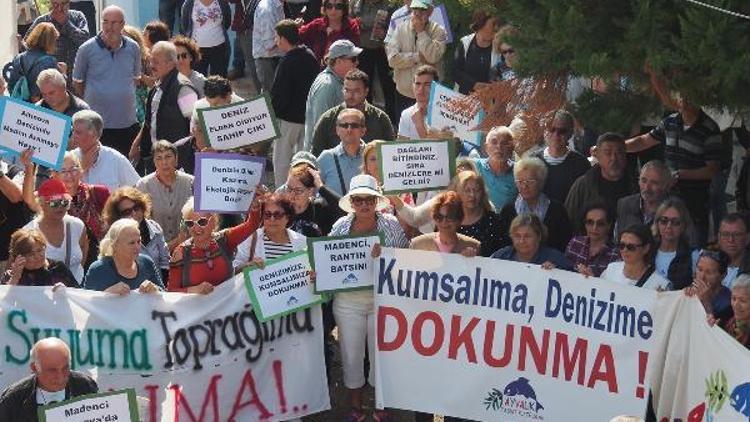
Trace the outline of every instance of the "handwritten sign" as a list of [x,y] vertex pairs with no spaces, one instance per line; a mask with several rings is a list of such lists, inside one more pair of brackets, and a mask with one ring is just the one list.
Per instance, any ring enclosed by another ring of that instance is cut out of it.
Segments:
[[[435,6],[429,20],[441,26],[446,32],[447,34],[446,43],[452,43],[454,39],[446,8],[444,4]],[[405,14],[391,19],[390,26],[393,30],[398,24],[411,18],[410,12]]]
[[427,122],[430,127],[442,129],[447,128],[457,137],[463,141],[479,147],[482,140],[482,132],[475,130],[484,118],[484,112],[478,100],[469,97],[433,81],[431,87],[427,115]]
[[39,408],[38,413],[40,422],[54,422],[58,421],[75,422],[86,422],[93,421],[110,422],[114,421],[129,422],[139,422],[136,394],[134,388],[117,391],[76,397],[70,400]]
[[308,254],[316,272],[315,293],[364,289],[371,288],[373,284],[373,276],[372,272],[373,260],[371,256],[372,246],[377,243],[384,244],[384,239],[382,233],[375,236],[334,236],[318,238],[308,238]]
[[265,158],[259,157],[229,153],[198,153],[196,156],[194,189],[195,205],[196,211],[205,212],[238,213],[246,212],[253,201],[256,185],[260,183],[263,177],[265,165]]
[[279,136],[279,129],[268,96],[265,94],[250,100],[212,108],[204,108],[197,111],[207,141],[214,150],[229,150],[265,141],[273,140]]
[[0,97],[0,149],[19,156],[24,150],[31,149],[35,152],[31,160],[39,164],[54,169],[59,170],[62,164],[63,156],[66,151],[71,125],[71,119],[66,115],[9,97]]
[[307,308],[324,301],[324,297],[315,293],[309,274],[310,268],[310,262],[306,251],[299,251],[266,261],[263,269],[255,267],[247,267],[244,271],[245,282],[253,307],[259,320],[263,322]]
[[383,184],[384,194],[394,194],[442,189],[448,186],[455,171],[455,153],[453,142],[449,140],[410,140],[408,141],[396,141],[379,144],[377,150],[380,178]]

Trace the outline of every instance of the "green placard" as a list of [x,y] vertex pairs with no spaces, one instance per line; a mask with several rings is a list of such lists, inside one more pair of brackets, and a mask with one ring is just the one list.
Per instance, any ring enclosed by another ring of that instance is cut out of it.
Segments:
[[455,140],[451,139],[444,139],[442,140],[415,140],[393,141],[378,144],[376,148],[378,163],[378,167],[379,177],[381,181],[385,181],[384,162],[382,148],[385,147],[390,148],[401,145],[412,145],[425,142],[436,143],[445,143],[448,154],[449,174],[449,181],[444,185],[429,187],[409,189],[405,189],[395,190],[397,189],[385,190],[385,185],[383,194],[390,195],[395,195],[403,193],[410,193],[426,191],[432,191],[445,189],[450,185],[450,181],[455,174],[456,168],[456,157]]
[[269,114],[270,119],[273,125],[275,135],[272,137],[229,149],[223,149],[226,150],[240,148],[262,142],[271,141],[277,139],[280,135],[280,131],[278,121],[275,115],[271,100],[267,92],[252,98],[240,102],[232,103],[215,107],[203,108],[198,109],[197,112],[201,128],[203,132],[205,141],[209,146],[214,147],[211,143],[209,134],[204,115],[205,112],[219,110],[229,108],[234,108],[243,104],[247,104],[252,103],[261,98],[264,100]]
[[[374,236],[378,237],[382,246],[385,242],[385,237],[383,232],[379,231],[377,234],[367,235],[352,235],[330,236],[314,238],[307,238],[307,251],[311,266],[315,270],[316,270],[313,244],[315,243],[347,239],[366,238]],[[322,291],[318,290],[318,284],[316,281],[314,288],[315,293],[322,294],[346,291],[364,290],[371,289],[371,286],[364,286],[358,287],[327,290]]]
[[127,394],[128,405],[130,416],[129,422],[140,422],[138,411],[138,408],[135,389],[131,388],[116,391],[84,395],[75,397],[69,400],[40,407],[37,410],[37,414],[39,422],[58,422],[58,420],[53,421],[53,420],[48,421],[46,413],[49,410],[64,406],[68,406],[74,403],[93,398],[98,398],[123,394],[123,393]]

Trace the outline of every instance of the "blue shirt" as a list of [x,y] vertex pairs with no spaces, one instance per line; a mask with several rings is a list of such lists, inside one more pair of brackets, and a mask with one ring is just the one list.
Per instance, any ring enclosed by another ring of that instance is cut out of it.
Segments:
[[84,100],[89,104],[90,108],[100,114],[107,129],[120,129],[129,127],[136,123],[136,107],[135,78],[141,77],[141,59],[140,50],[137,43],[129,38],[122,36],[122,42],[119,48],[111,51],[105,44],[100,34],[83,43],[79,49],[75,61],[73,76],[73,80],[82,81],[85,85]]
[[497,175],[491,169],[489,163],[489,158],[479,158],[474,160],[477,170],[484,180],[486,189],[489,195],[489,199],[494,204],[496,211],[502,209],[505,204],[515,201],[518,194],[513,173],[513,166],[511,165],[507,172]]
[[148,280],[154,283],[162,289],[164,289],[160,273],[156,268],[153,260],[148,255],[140,254],[136,260],[138,271],[137,275],[133,278],[128,278],[124,277],[117,272],[114,261],[112,257],[103,257],[91,264],[85,278],[83,288],[90,290],[103,291],[119,282],[123,282],[129,286],[132,290],[137,290],[143,281]]
[[[349,156],[345,151],[341,143],[335,147],[330,149],[324,150],[317,159],[319,166],[321,178],[323,183],[338,194],[343,196],[348,190],[348,182],[355,176],[361,173],[361,169],[363,162],[362,152],[365,144],[361,142],[360,147],[355,155]],[[335,158],[338,158],[339,166],[341,170],[341,178],[339,175]]]
[[[532,264],[540,265],[548,261],[554,264],[556,268],[570,271],[574,270],[570,262],[560,251],[548,247],[540,246],[536,254],[530,262]],[[507,246],[500,249],[491,255],[491,258],[513,261],[518,261],[515,249],[511,246]]]

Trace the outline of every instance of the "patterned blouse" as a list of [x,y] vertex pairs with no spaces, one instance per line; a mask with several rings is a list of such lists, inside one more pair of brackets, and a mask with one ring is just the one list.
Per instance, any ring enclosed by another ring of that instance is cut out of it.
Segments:
[[104,224],[101,215],[105,204],[110,194],[109,190],[106,186],[100,185],[88,185],[80,182],[77,193],[73,196],[69,210],[69,214],[82,220],[86,226],[98,241],[106,234]]
[[607,244],[596,256],[590,256],[590,239],[586,236],[575,236],[570,241],[567,246],[565,253],[566,258],[570,261],[574,269],[579,263],[590,267],[594,276],[599,277],[609,263],[622,260],[618,250],[615,246]]

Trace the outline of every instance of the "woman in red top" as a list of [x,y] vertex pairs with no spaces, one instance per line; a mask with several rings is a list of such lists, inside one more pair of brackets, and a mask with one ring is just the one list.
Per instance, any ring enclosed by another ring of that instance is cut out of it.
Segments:
[[349,0],[325,0],[322,7],[322,12],[323,16],[315,19],[304,25],[300,29],[300,37],[303,43],[310,48],[321,63],[330,45],[337,40],[345,39],[349,40],[358,46],[360,42],[360,35],[359,22],[354,18],[349,17]]
[[[238,245],[246,239],[259,227],[261,219],[260,207],[257,201],[253,202],[247,219],[243,223],[231,228],[217,232],[218,222],[218,215],[211,213],[201,213],[194,211],[194,199],[190,198],[182,209],[183,223],[187,230],[190,237],[173,251],[167,286],[168,291],[175,292],[207,294],[212,292],[214,287],[234,276],[232,263],[234,251]],[[256,190],[256,198],[262,195]]]

